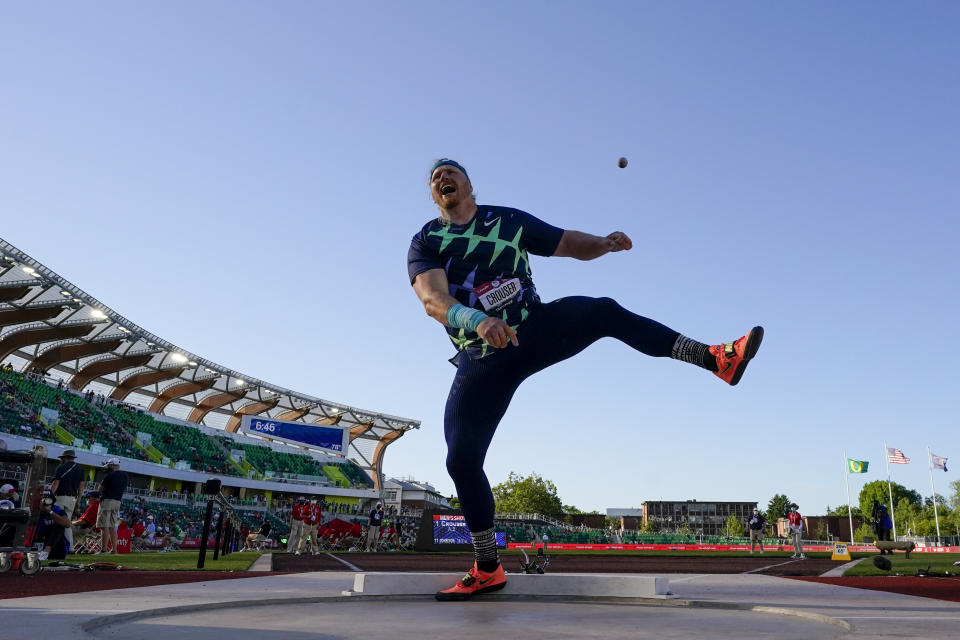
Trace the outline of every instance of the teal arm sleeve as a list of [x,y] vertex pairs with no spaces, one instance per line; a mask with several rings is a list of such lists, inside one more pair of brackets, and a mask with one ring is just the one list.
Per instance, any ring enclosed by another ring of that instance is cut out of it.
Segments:
[[469,308],[461,304],[454,304],[449,309],[447,315],[447,323],[452,327],[465,329],[471,331],[476,331],[477,326],[488,316],[481,311]]

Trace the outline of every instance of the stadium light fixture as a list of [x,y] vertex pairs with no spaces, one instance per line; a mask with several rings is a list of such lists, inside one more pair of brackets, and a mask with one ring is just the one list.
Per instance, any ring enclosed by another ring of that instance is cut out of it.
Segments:
[[27,266],[23,266],[22,269],[26,274],[32,275],[36,273],[36,269],[32,267]]
[[184,363],[188,361],[188,358],[182,354],[178,353],[171,353],[171,359],[175,362],[180,363]]
[[70,292],[65,290],[61,290],[60,293],[62,296],[69,297],[72,295]]
[[96,319],[103,319],[107,318],[107,315],[102,311],[98,309],[93,309],[91,312],[91,317],[95,318]]
[[239,386],[243,386],[246,384],[244,380],[240,379],[235,379],[235,384]]
[[194,361],[191,361],[187,363],[192,367],[197,367],[198,365],[198,363]]

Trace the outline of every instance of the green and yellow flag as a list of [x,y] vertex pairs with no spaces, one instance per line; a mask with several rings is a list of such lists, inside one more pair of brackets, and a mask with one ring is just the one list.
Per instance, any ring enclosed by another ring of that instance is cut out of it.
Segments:
[[865,473],[868,471],[869,461],[861,461],[852,459],[848,459],[848,472],[856,474],[861,473]]

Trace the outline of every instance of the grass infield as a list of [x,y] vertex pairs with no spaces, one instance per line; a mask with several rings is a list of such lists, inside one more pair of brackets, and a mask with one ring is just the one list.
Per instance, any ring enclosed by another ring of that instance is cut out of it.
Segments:
[[[166,553],[152,552],[145,552],[125,554],[93,555],[84,554],[80,555],[69,554],[64,561],[71,564],[87,564],[95,562],[111,562],[132,569],[165,571],[174,570],[197,570],[198,551],[175,551]],[[236,552],[226,556],[221,556],[214,561],[212,552],[208,551],[205,557],[205,565],[203,570],[218,571],[246,571],[261,554],[260,552]]]
[[907,576],[914,576],[918,570],[928,570],[940,574],[948,573],[954,576],[960,575],[960,566],[956,566],[952,563],[960,561],[960,554],[930,553],[919,553],[913,552],[908,560],[903,553],[897,553],[891,556],[887,555],[883,557],[890,559],[892,566],[890,571],[883,571],[875,567],[872,562],[872,557],[877,554],[869,554],[869,559],[859,563],[854,567],[845,572],[844,577],[869,576],[892,576],[896,574],[901,574]]

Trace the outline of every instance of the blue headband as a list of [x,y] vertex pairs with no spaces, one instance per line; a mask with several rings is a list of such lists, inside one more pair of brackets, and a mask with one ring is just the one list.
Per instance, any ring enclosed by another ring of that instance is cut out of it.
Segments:
[[467,172],[460,164],[453,160],[449,159],[441,159],[436,162],[431,169],[430,174],[431,177],[438,167],[446,165],[453,166],[459,170],[469,179]]

